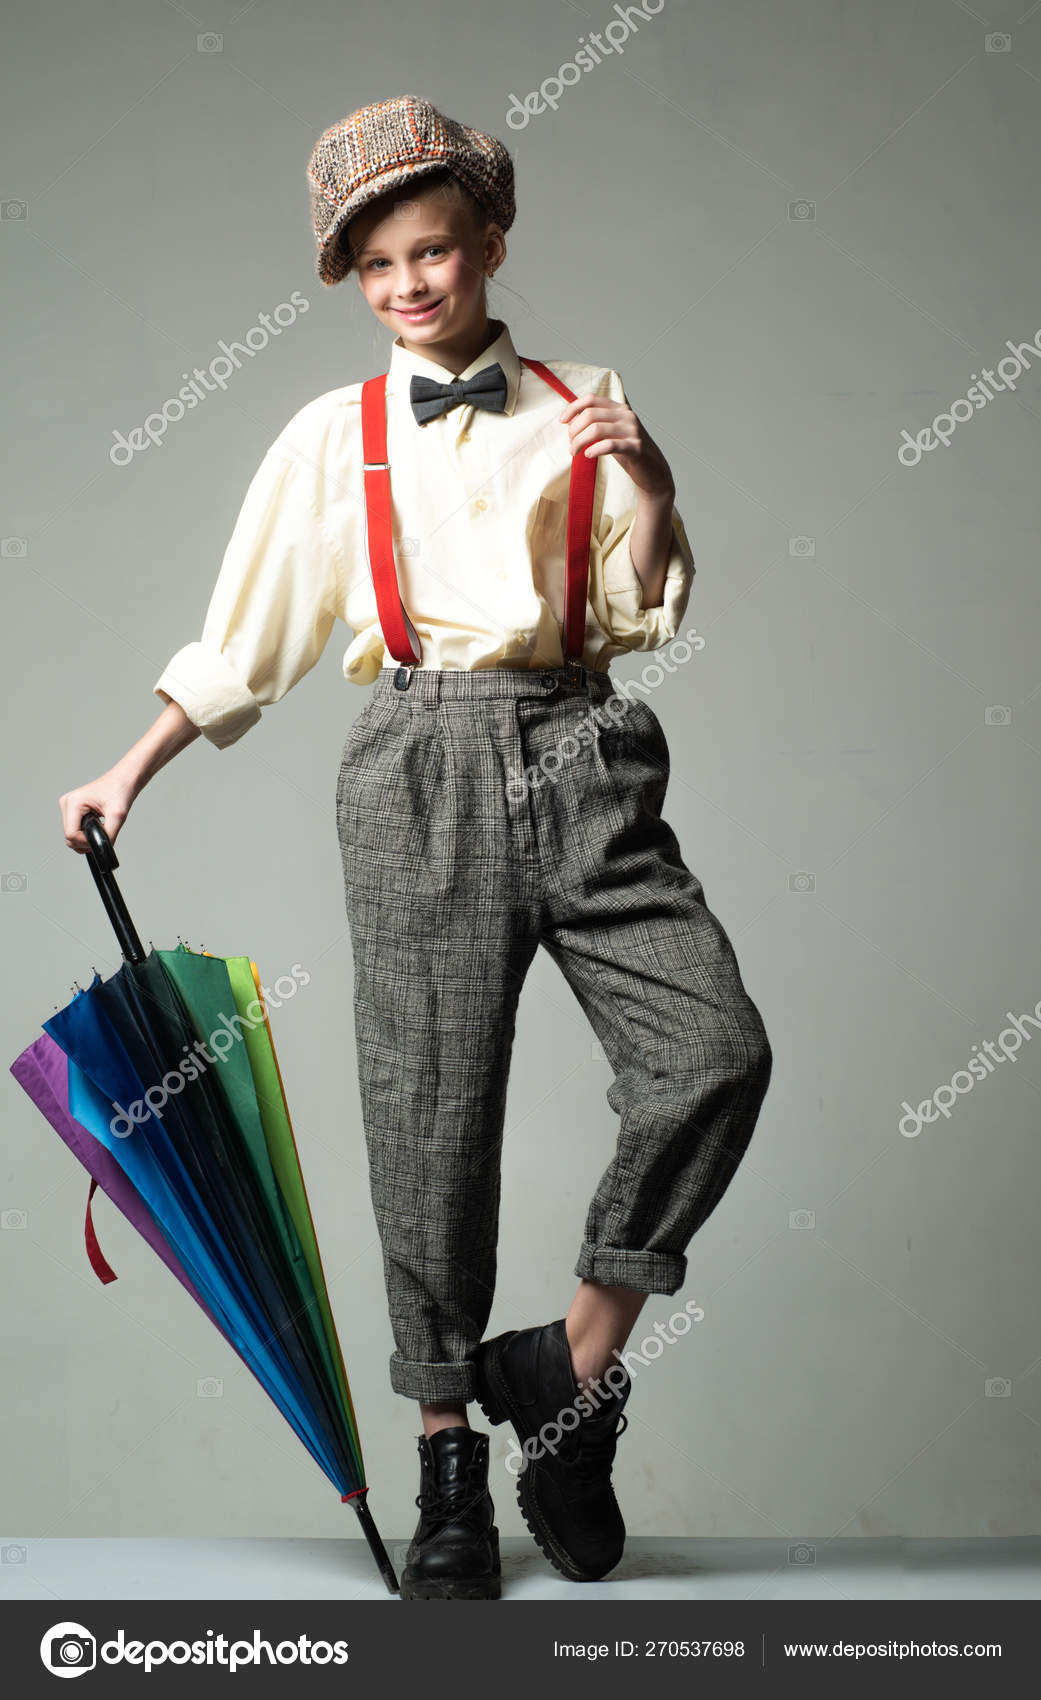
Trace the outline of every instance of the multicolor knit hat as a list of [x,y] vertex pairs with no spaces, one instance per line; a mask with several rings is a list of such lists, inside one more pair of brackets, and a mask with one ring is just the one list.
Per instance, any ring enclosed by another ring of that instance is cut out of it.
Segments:
[[379,195],[438,170],[449,169],[470,191],[505,232],[515,218],[513,163],[504,145],[496,138],[451,119],[420,97],[406,96],[374,103],[357,111],[327,129],[315,145],[308,166],[312,220],[318,251],[316,273],[327,286],[341,281],[353,269],[347,245],[339,240],[351,218]]

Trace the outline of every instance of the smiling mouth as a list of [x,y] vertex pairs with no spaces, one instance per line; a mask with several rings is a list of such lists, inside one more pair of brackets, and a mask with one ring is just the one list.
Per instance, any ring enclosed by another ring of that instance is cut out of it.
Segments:
[[436,302],[420,309],[396,309],[397,315],[410,320],[424,318],[433,314],[442,304],[444,297]]

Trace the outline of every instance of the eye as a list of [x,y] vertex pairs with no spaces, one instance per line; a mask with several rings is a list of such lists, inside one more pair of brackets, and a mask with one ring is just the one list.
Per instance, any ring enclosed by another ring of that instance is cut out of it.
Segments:
[[[445,254],[449,251],[446,245],[439,243],[431,243],[422,251],[424,255],[435,253]],[[364,269],[370,271],[387,263],[380,257],[376,257],[365,263]]]

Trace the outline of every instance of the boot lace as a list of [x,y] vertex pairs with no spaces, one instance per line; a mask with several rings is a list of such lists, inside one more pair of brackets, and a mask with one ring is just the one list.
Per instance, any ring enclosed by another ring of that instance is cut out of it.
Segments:
[[628,1425],[628,1416],[622,1412],[615,1427],[587,1427],[587,1418],[564,1436],[558,1446],[558,1453],[565,1459],[575,1476],[586,1481],[593,1481],[610,1473],[617,1440],[625,1431]]
[[447,1486],[441,1486],[437,1482],[425,1483],[415,1498],[415,1503],[421,1512],[436,1522],[443,1524],[465,1515],[474,1504],[483,1496],[484,1488],[483,1472],[480,1465],[470,1464],[465,1469],[464,1480],[458,1480]]

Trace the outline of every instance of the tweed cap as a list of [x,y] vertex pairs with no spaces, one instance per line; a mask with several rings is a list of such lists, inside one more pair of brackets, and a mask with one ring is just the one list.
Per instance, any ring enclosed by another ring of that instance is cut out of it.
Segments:
[[513,161],[500,140],[449,118],[424,99],[412,95],[381,101],[360,109],[328,128],[315,144],[308,166],[312,220],[318,251],[315,271],[327,286],[341,281],[353,268],[341,238],[351,218],[380,195],[446,167],[464,184],[505,232],[515,218]]

